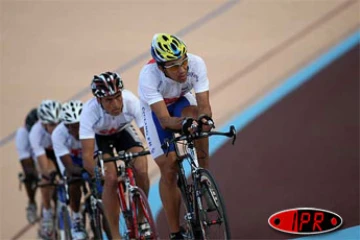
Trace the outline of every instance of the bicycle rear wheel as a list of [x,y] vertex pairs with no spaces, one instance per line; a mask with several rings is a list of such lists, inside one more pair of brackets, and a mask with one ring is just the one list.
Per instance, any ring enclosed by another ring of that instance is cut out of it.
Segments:
[[136,188],[132,194],[133,198],[132,200],[135,205],[135,209],[133,209],[133,216],[136,216],[136,221],[139,227],[138,236],[136,236],[136,239],[158,239],[158,233],[156,227],[151,210],[146,195],[141,188]]
[[201,181],[196,183],[196,188],[202,192],[199,196],[201,205],[201,207],[199,203],[197,208],[199,221],[201,227],[202,233],[204,239],[230,239],[229,223],[227,217],[225,206],[222,196],[219,191],[216,183],[210,172],[205,169],[200,169],[198,173],[199,173]]

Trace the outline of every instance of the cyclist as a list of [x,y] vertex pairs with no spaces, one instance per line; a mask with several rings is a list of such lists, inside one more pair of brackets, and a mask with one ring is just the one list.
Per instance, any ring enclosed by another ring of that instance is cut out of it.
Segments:
[[[51,136],[54,151],[57,158],[57,162],[61,173],[63,175],[66,168],[66,174],[68,178],[75,177],[82,177],[82,166],[81,143],[79,139],[79,125],[81,110],[82,112],[83,102],[76,100],[63,103],[60,117],[62,122],[56,127]],[[72,235],[73,239],[78,240],[86,239],[87,236],[83,222],[83,217],[80,211],[80,206],[82,193],[81,188],[81,182],[75,182],[69,185],[70,207],[72,211]]]
[[[192,133],[197,130],[209,131],[212,127],[206,123],[211,120],[212,114],[209,98],[209,81],[207,75],[207,70],[204,62],[201,57],[188,53],[186,44],[177,36],[165,33],[154,34],[151,45],[151,54],[153,59],[146,64],[142,69],[139,76],[139,80],[138,93],[140,98],[146,139],[150,148],[152,155],[160,169],[161,174],[160,185],[160,194],[169,225],[171,239],[182,239],[183,236],[180,230],[179,222],[180,200],[180,192],[177,186],[177,174],[176,155],[172,146],[167,157],[161,145],[166,138],[171,138],[174,131],[182,131],[186,133]],[[206,168],[208,167],[208,139],[204,138],[196,141],[197,152],[200,166]],[[191,92],[193,89],[195,93],[195,97]]]
[[38,174],[35,162],[33,158],[33,153],[30,144],[29,137],[29,133],[33,125],[38,121],[37,111],[36,107],[27,114],[25,121],[25,125],[19,128],[16,133],[15,140],[17,150],[20,162],[23,170],[24,178],[23,182],[24,182],[28,199],[28,205],[26,209],[26,214],[28,222],[32,224],[36,222],[37,216],[37,205],[35,200],[36,190],[36,184],[38,180]]
[[[95,97],[91,99],[84,105],[80,120],[80,137],[82,145],[84,166],[90,175],[94,176],[95,163],[93,159],[94,146],[96,141],[98,147],[103,153],[105,158],[113,155],[113,149],[109,146],[112,145],[119,151],[123,150],[131,152],[136,152],[143,151],[143,145],[140,139],[131,123],[134,119],[143,134],[143,123],[141,115],[139,99],[133,93],[123,88],[123,81],[117,73],[113,72],[106,72],[94,77],[91,84],[92,92]],[[115,239],[120,239],[119,230],[119,202],[117,194],[117,179],[116,164],[112,163],[105,163],[106,173],[104,179],[104,188],[102,196],[105,213],[110,225],[112,237]],[[149,185],[147,157],[139,157],[134,160],[134,171],[138,186],[143,189],[146,194],[148,194]]]
[[[37,113],[40,120],[31,129],[29,137],[31,146],[37,161],[42,178],[42,183],[47,183],[52,173],[57,171],[56,158],[52,147],[51,134],[60,121],[61,104],[57,101],[51,100],[43,100],[40,105]],[[41,188],[42,202],[42,216],[43,218],[41,223],[40,236],[45,239],[51,238],[53,234],[53,215],[50,202],[53,194],[54,187],[47,186]]]

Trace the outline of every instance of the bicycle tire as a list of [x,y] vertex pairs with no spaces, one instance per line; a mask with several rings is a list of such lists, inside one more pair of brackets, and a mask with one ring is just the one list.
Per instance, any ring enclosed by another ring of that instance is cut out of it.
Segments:
[[[155,223],[147,197],[143,190],[139,188],[135,188],[133,194],[132,193],[133,198],[132,200],[135,204],[135,209],[132,210],[136,212],[132,215],[137,217],[136,221],[139,225],[140,222],[149,224],[149,228],[146,232],[142,232],[140,229],[138,232],[139,234],[136,239],[151,240],[160,238],[159,237]],[[138,213],[139,209],[142,209],[144,217],[143,219],[139,219],[138,217]]]
[[94,230],[94,238],[97,239],[102,240],[103,238],[104,240],[103,235],[104,232],[107,238],[108,239],[112,239],[112,238],[108,221],[105,216],[102,202],[99,202],[99,200],[96,204],[96,208],[95,212],[91,213],[95,215]]
[[63,223],[64,232],[65,240],[72,240],[71,227],[70,214],[68,209],[67,206],[62,206],[61,208],[61,212]]
[[208,179],[202,182],[197,181],[196,185],[196,189],[202,193],[198,197],[201,203],[201,207],[197,201],[197,214],[200,226],[202,231],[202,239],[229,239],[232,237],[230,235],[229,224],[226,212],[224,201],[215,181],[213,177],[209,171],[205,169],[199,169],[198,171],[200,178],[197,179]]
[[195,207],[193,203],[194,196],[192,188],[192,186],[190,190],[188,187],[189,187],[182,164],[179,161],[179,167],[178,180],[177,184],[180,190],[182,198],[182,202],[185,212],[184,218],[181,218],[185,221],[184,222],[180,222],[183,233],[185,239],[197,239],[197,236],[201,235],[200,230],[199,224],[197,224],[195,212]]
[[[83,218],[83,224],[87,229],[87,224],[89,223],[90,228],[93,235],[94,240],[95,239],[96,233],[96,226],[95,224],[93,211],[91,207],[90,198],[90,197],[86,199],[85,200],[82,204],[81,211]],[[89,239],[91,239],[90,237]]]

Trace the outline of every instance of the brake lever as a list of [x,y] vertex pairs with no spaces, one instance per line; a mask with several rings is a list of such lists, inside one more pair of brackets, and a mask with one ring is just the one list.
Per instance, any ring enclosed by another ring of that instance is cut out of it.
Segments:
[[230,131],[233,138],[232,144],[233,146],[236,140],[236,134],[237,136],[236,131],[236,130],[234,126],[232,124],[230,127]]

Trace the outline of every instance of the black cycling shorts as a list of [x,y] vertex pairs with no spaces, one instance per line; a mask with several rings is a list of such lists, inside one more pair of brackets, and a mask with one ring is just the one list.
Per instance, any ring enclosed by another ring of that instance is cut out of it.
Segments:
[[55,162],[56,162],[56,157],[53,149],[45,149],[45,151],[47,158]]
[[139,147],[143,147],[143,145],[137,133],[132,125],[129,125],[121,131],[117,133],[110,135],[100,135],[96,134],[95,137],[97,145],[99,151],[102,151],[102,154],[107,153],[113,156],[113,147],[115,147],[117,151],[118,152],[123,150],[126,151],[131,148],[134,147],[138,146]]

